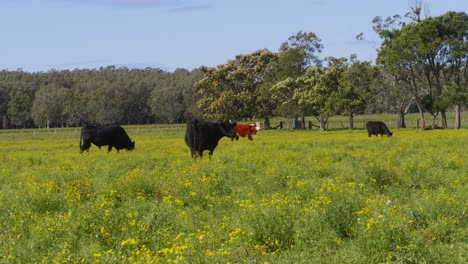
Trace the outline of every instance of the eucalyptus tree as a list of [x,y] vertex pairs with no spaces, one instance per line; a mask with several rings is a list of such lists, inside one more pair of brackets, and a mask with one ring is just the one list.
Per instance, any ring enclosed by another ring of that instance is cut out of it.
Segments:
[[457,129],[461,128],[461,111],[462,107],[468,105],[468,86],[466,82],[462,85],[455,83],[447,85],[440,96],[436,98],[435,103],[439,108],[445,109],[451,106],[454,106],[455,113],[454,128]]
[[[404,84],[406,92],[410,93],[418,109],[419,117],[423,128],[425,124],[422,99],[427,92],[424,86],[422,77],[423,75],[423,71],[421,65],[417,63],[417,58],[414,50],[407,48],[411,45],[414,45],[414,40],[410,42],[407,38],[411,39],[412,35],[402,31],[399,27],[403,27],[407,24],[400,22],[401,17],[397,15],[396,16],[387,18],[384,23],[380,17],[376,17],[373,21],[375,30],[383,40],[381,47],[378,53],[377,64],[382,65],[385,70],[398,77]],[[402,33],[409,37],[401,37]]]
[[176,69],[174,72],[161,75],[158,81],[154,82],[154,86],[149,96],[148,103],[154,116],[158,122],[171,123],[175,122],[179,123],[187,121],[191,117],[197,115],[195,108],[194,110],[195,100],[195,94],[194,83],[201,78],[201,73],[197,69],[191,72],[185,69]]
[[14,91],[10,96],[10,100],[8,106],[7,112],[9,123],[15,127],[20,128],[26,128],[31,126],[32,124],[31,110],[33,99],[30,95],[24,92],[20,91]]
[[8,121],[7,114],[9,98],[9,92],[7,87],[0,82],[0,128],[7,128],[8,126]]
[[93,102],[92,104],[91,93],[84,91],[80,91],[77,89],[72,89],[63,109],[63,113],[64,121],[66,126],[81,126],[87,124],[96,123],[95,119],[94,108],[92,108]]
[[343,59],[327,58],[328,67],[309,67],[303,75],[297,78],[288,78],[279,82],[271,88],[272,97],[278,106],[276,112],[289,115],[301,116],[302,122],[305,123],[305,116],[310,115],[314,116],[319,122],[320,126],[320,130],[325,130],[329,118],[339,113],[341,97],[340,96],[340,82],[345,71],[346,67]]
[[374,113],[395,113],[398,115],[397,126],[399,128],[406,128],[405,116],[411,109],[414,100],[410,93],[407,92],[406,87],[406,83],[401,80],[398,75],[393,74],[381,67],[376,66],[378,74],[371,89],[371,98],[369,99],[369,103],[367,107],[371,106],[374,108],[369,112]]
[[440,19],[444,20],[441,22],[447,30],[449,36],[447,42],[446,54],[449,58],[450,62],[442,71],[443,78],[445,81],[445,88],[439,98],[435,100],[436,104],[440,104],[441,101],[447,103],[438,108],[445,109],[450,106],[454,106],[455,112],[455,121],[454,128],[461,128],[461,110],[463,105],[468,106],[468,31],[468,18],[466,13],[458,13],[450,12]]
[[313,66],[321,66],[322,62],[318,55],[323,49],[323,45],[320,38],[314,32],[304,32],[300,31],[297,33],[289,37],[288,40],[282,43],[279,49],[280,55],[280,65],[283,65],[282,69],[287,73],[288,77],[297,77],[303,74],[308,67]]
[[34,100],[32,104],[31,115],[33,119],[36,126],[41,127],[49,128],[51,126],[62,126],[66,124],[64,116],[64,109],[68,102],[71,95],[70,89],[65,88],[56,86],[52,84],[50,84],[41,87],[35,94]]
[[329,118],[339,113],[340,109],[342,106],[342,97],[341,92],[343,89],[342,83],[343,76],[347,68],[346,59],[329,57],[326,59],[328,66],[322,69],[312,68],[306,72],[306,76],[312,81],[312,89],[304,100],[311,105],[312,111],[312,115],[316,117],[320,124],[320,130],[325,130]]
[[270,88],[271,101],[275,106],[274,113],[279,116],[293,116],[297,117],[300,116],[303,123],[305,123],[305,116],[311,114],[310,106],[309,108],[304,99],[309,94],[307,93],[311,88],[310,80],[302,76],[297,78],[293,78],[289,77],[283,80],[278,82]]
[[[444,104],[436,104],[436,98],[442,95],[444,85],[452,82],[460,68],[452,66],[458,62],[466,60],[466,55],[468,51],[467,41],[468,37],[468,16],[463,12],[449,12],[441,16],[422,19],[416,14],[414,22],[398,24],[401,28],[384,27],[381,19],[374,20],[379,34],[383,40],[377,62],[383,65],[391,72],[398,75],[406,84],[407,90],[411,93],[420,113],[420,118],[424,127],[425,125],[423,111],[428,110],[432,116],[432,125],[435,125],[435,118],[440,111],[441,115],[442,128],[447,126]],[[387,23],[387,25],[395,25],[395,23]],[[417,7],[415,13],[419,14]]]
[[378,72],[375,68],[371,66],[370,62],[364,61],[366,62],[354,61],[351,59],[352,65],[343,65],[344,69],[341,79],[339,83],[340,103],[341,113],[348,116],[348,122],[349,120],[348,129],[354,129],[354,116],[357,114],[363,114],[364,112],[371,94],[370,92],[373,84],[377,76]]
[[257,99],[257,89],[264,79],[265,72],[272,59],[275,58],[275,54],[266,49],[256,51],[251,54],[241,55],[237,55],[234,60],[230,60],[226,63],[215,67],[208,67],[202,66],[200,69],[204,74],[202,79],[195,83],[195,88],[199,97],[197,105],[205,117],[216,119],[222,119],[226,118],[241,119],[251,118],[257,115],[259,111],[256,105]]
[[[286,115],[301,116],[304,123],[304,115],[305,109],[294,109],[296,104],[292,101],[290,97],[293,93],[295,80],[303,75],[309,67],[316,67],[321,66],[322,62],[318,55],[322,51],[323,47],[321,40],[314,32],[304,32],[300,31],[289,37],[286,41],[282,43],[276,56],[270,61],[270,65],[266,69],[264,79],[258,90],[259,94],[258,99],[258,104],[262,110],[258,112],[265,118],[265,125],[269,128],[269,119],[273,114],[280,115]],[[285,89],[289,91],[285,94],[281,94]]]
[[433,112],[440,111],[441,117],[442,127],[447,128],[446,116],[445,112],[448,107],[442,104],[437,104],[437,97],[442,96],[443,86],[448,85],[456,79],[460,69],[461,63],[466,65],[466,60],[468,52],[468,15],[464,12],[447,12],[446,14],[436,17],[430,17],[415,25],[414,29],[410,27],[408,30],[418,35],[419,40],[416,44],[418,45],[417,54],[419,60],[423,66],[429,89],[428,96],[432,97],[431,99]]

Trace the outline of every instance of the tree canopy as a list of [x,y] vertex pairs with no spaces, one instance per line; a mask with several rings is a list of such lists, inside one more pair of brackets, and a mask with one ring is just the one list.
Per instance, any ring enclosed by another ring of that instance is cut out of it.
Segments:
[[[305,116],[313,116],[318,120],[320,129],[326,129],[327,119],[334,115],[349,116],[348,128],[353,129],[353,118],[356,114],[371,113],[396,113],[400,116],[399,127],[405,127],[404,114],[413,109],[418,109],[424,129],[424,113],[430,114],[434,126],[436,116],[440,114],[442,127],[447,127],[445,113],[449,109],[454,108],[459,118],[461,109],[467,104],[468,92],[468,15],[464,12],[448,12],[440,16],[423,18],[420,7],[416,5],[405,17],[397,15],[383,19],[377,16],[373,21],[373,28],[382,40],[375,66],[371,61],[358,61],[354,54],[350,54],[350,58],[319,57],[324,47],[321,40],[315,33],[300,31],[282,43],[276,52],[265,49],[260,49],[249,54],[240,54],[223,64],[213,67],[201,66],[195,70],[177,69],[173,73],[153,68],[139,69],[117,68],[113,66],[103,67],[99,69],[68,70],[31,73],[20,71],[0,71],[0,118],[2,128],[77,126],[88,124],[121,124],[182,123],[193,117],[216,119],[255,120],[263,119],[265,127],[270,128],[270,119],[275,116],[300,118],[305,128]],[[461,127],[458,118],[455,127]]]

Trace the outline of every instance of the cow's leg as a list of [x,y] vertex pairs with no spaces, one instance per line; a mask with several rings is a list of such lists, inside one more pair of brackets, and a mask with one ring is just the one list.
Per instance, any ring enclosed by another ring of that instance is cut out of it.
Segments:
[[253,140],[252,135],[248,135],[248,138],[251,142]]
[[210,160],[213,154],[213,151],[210,150],[209,153],[209,158]]
[[113,146],[111,145],[109,145],[108,148],[108,152],[111,152]]
[[198,151],[194,148],[190,148],[191,153],[191,157],[194,158],[196,158],[198,154],[197,153]]

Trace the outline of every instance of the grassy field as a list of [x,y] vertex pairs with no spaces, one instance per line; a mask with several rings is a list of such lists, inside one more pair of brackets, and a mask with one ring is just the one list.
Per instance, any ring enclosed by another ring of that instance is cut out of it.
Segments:
[[0,263],[301,263],[466,263],[468,244],[467,188],[468,170],[468,129],[421,131],[413,129],[393,129],[394,137],[368,137],[365,130],[300,131],[284,130],[261,131],[252,143],[242,137],[237,143],[223,138],[211,159],[193,160],[183,140],[184,125],[126,127],[127,132],[136,143],[135,151],[112,152],[92,146],[89,153],[79,154],[79,128],[39,130],[0,130]]

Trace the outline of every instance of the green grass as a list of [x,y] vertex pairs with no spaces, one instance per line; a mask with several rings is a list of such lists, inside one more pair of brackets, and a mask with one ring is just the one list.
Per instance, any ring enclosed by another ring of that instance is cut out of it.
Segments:
[[401,263],[466,263],[468,244],[467,190],[468,166],[468,129],[421,131],[413,129],[394,129],[394,137],[368,137],[364,130],[299,131],[283,130],[260,131],[254,141],[222,139],[211,160],[207,158],[193,160],[183,140],[184,125],[169,126],[131,126],[125,128],[137,147],[134,151],[111,152],[92,146],[89,153],[79,154],[79,129],[73,128],[40,131],[33,137],[34,130],[13,130],[0,132],[0,263],[63,262],[70,263],[118,262],[129,263]]

